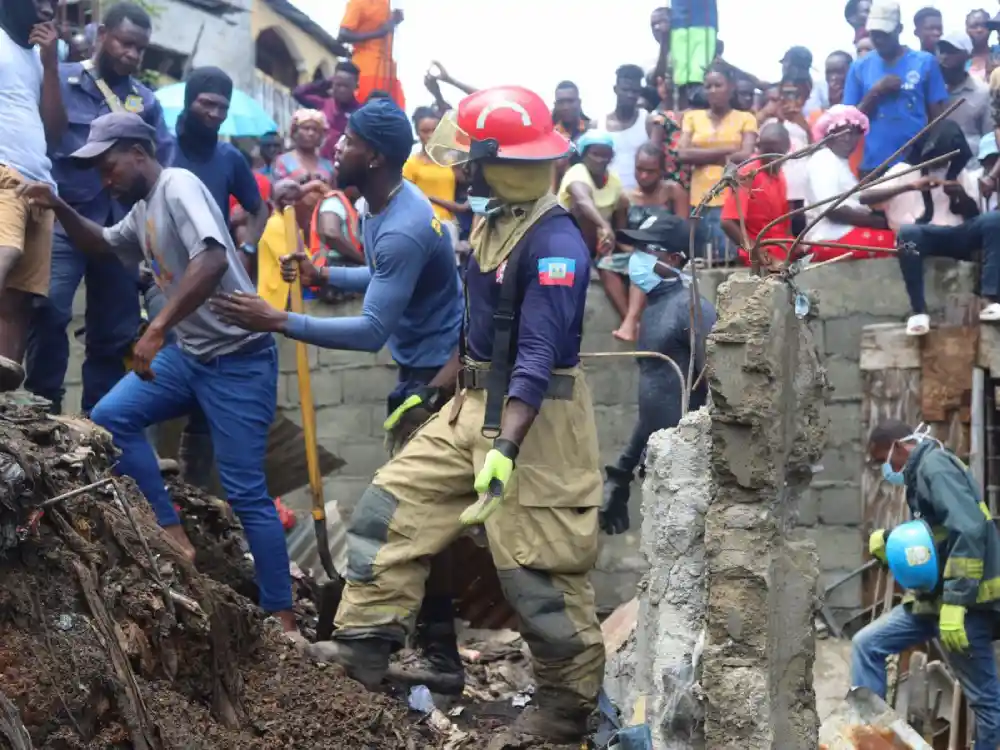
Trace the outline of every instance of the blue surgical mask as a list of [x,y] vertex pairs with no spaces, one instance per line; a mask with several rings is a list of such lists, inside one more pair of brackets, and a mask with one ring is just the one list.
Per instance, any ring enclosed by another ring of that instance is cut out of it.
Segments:
[[498,205],[490,206],[490,202],[495,200],[490,197],[473,196],[469,195],[468,200],[471,211],[476,215],[483,216],[488,216],[496,213],[502,209],[502,205]]
[[629,259],[629,276],[630,282],[642,291],[647,294],[664,281],[654,270],[659,260],[652,254],[636,250],[631,255]]
[[884,480],[890,484],[896,486],[903,486],[905,483],[905,476],[903,471],[895,471],[889,461],[882,464],[882,475]]

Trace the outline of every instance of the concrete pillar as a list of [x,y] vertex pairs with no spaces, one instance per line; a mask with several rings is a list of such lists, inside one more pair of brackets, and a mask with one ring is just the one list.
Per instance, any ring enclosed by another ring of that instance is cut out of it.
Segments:
[[708,596],[701,685],[705,702],[705,744],[713,750],[814,750],[817,746],[817,720],[812,682],[815,648],[813,614],[818,565],[814,545],[794,531],[799,497],[806,491],[826,441],[826,420],[823,409],[827,385],[807,323],[795,317],[791,289],[779,280],[735,276],[718,289],[718,322],[709,339],[707,353],[712,402],[712,467],[717,487],[705,518],[706,575]]
[[634,660],[635,680],[629,680],[623,707],[629,708],[645,696],[646,717],[654,734],[654,750],[700,750],[706,747],[703,729],[703,709],[698,678],[700,656],[704,646],[707,596],[705,569],[705,519],[715,492],[711,466],[711,422],[707,408],[686,415],[677,428],[655,433],[649,441],[643,495],[642,552],[649,565],[640,601],[635,647],[640,658]]

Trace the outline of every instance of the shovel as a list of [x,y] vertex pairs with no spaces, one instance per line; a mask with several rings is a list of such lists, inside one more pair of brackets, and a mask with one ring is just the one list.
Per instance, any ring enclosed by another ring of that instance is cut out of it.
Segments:
[[[334,567],[330,551],[324,495],[317,440],[315,413],[313,401],[306,343],[296,342],[297,371],[303,429],[315,532],[320,561],[328,579],[321,587],[318,605],[319,623],[317,627],[317,640],[328,640],[342,589],[341,580]],[[299,249],[299,231],[293,207],[286,207],[283,211],[287,248]],[[293,313],[303,314],[303,306],[301,282],[297,275],[290,288],[290,308]]]

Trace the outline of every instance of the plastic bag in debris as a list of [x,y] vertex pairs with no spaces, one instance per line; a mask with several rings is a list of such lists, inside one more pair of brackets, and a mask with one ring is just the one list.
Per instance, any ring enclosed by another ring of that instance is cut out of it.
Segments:
[[592,738],[594,746],[601,749],[634,750],[653,750],[652,737],[649,727],[644,724],[625,728],[621,728],[618,713],[603,689],[598,695],[598,705],[600,716],[600,723],[598,731]]
[[20,506],[17,501],[27,487],[27,477],[23,468],[13,456],[7,453],[0,453],[0,553],[16,548],[19,543],[18,524],[22,522]]
[[0,501],[7,507],[13,510],[17,509],[13,502],[23,493],[27,483],[27,477],[23,468],[12,455],[5,453],[0,453]]
[[418,685],[412,687],[409,694],[408,703],[410,709],[426,715],[434,711],[435,707],[432,695],[429,689],[424,685]]

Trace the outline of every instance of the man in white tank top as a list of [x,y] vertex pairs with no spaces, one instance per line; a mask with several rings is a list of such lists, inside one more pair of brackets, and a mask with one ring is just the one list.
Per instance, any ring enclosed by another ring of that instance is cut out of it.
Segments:
[[[29,181],[42,182],[54,187],[47,149],[46,132],[57,127],[59,119],[64,118],[58,74],[58,34],[53,21],[55,3],[51,0],[1,0],[0,5],[0,391],[15,390],[25,378],[22,366],[34,297],[48,295],[53,219],[51,211],[27,205],[15,191],[22,184]],[[47,115],[52,121],[42,122]]]
[[611,134],[615,144],[614,157],[609,168],[616,173],[626,191],[637,187],[635,176],[635,158],[639,147],[649,139],[646,130],[647,112],[637,106],[642,87],[643,71],[639,66],[627,64],[617,68],[615,90],[616,98],[616,109],[605,117],[601,128]]

